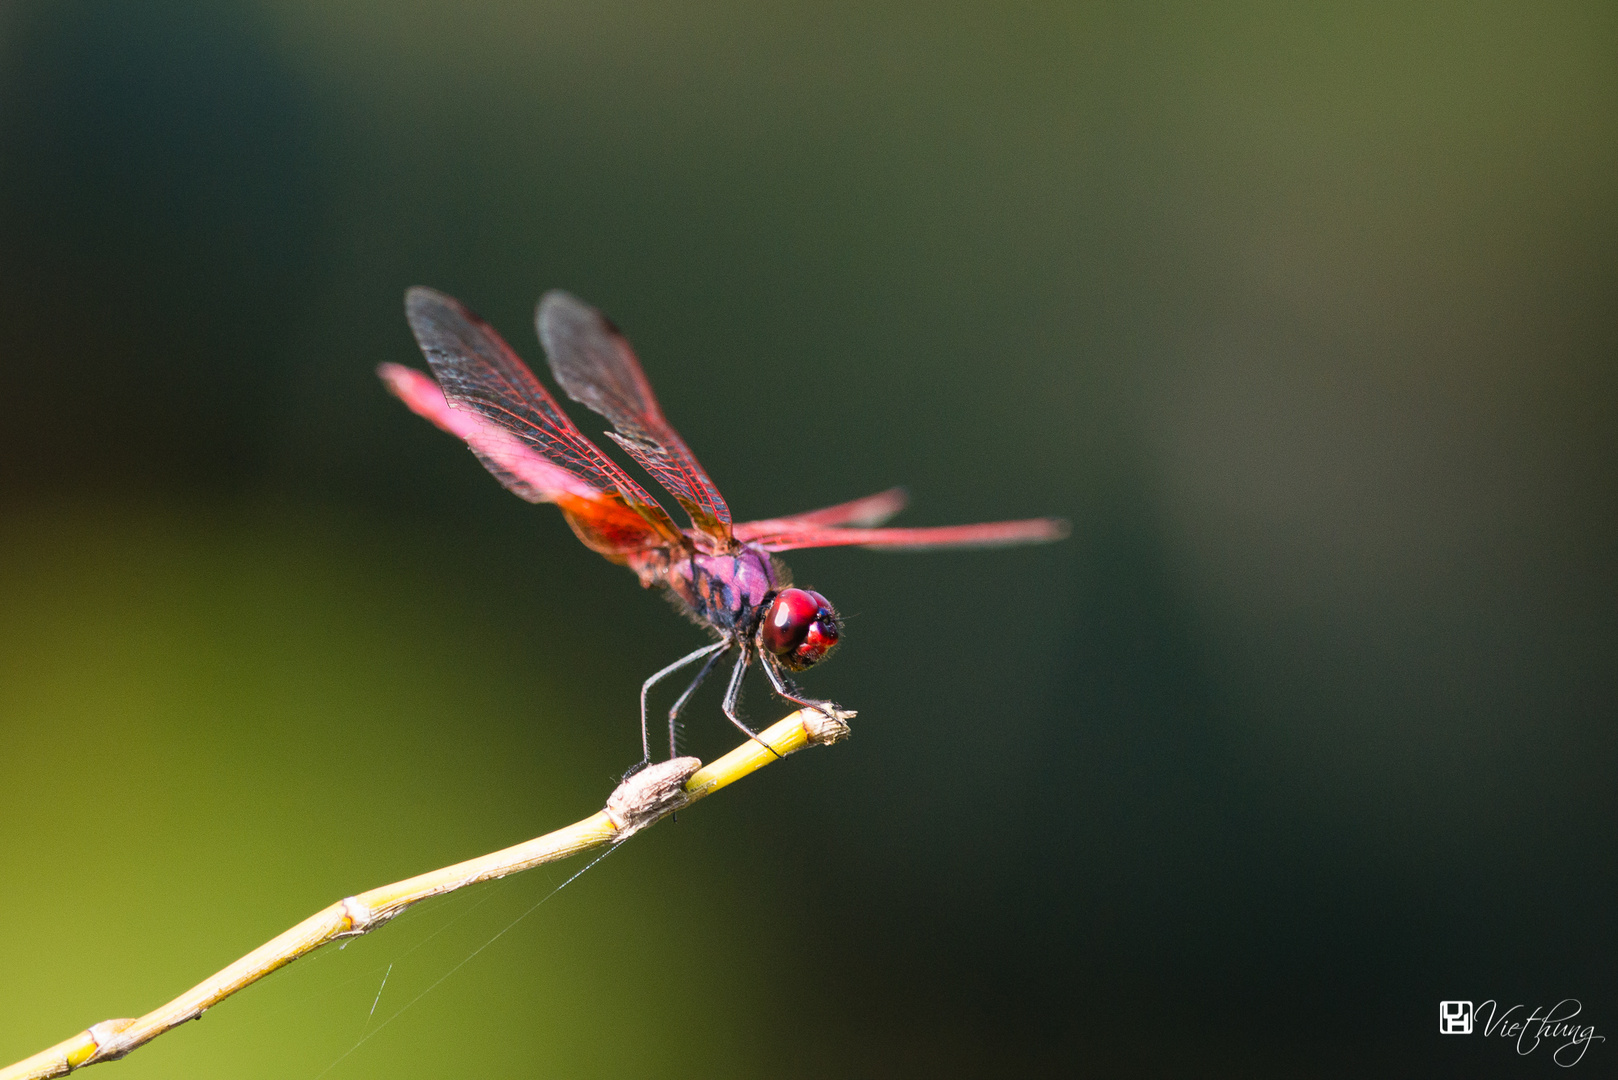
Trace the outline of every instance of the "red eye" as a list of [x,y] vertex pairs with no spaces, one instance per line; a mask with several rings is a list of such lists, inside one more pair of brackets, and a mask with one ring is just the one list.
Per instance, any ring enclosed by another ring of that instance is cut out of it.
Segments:
[[794,670],[808,667],[823,657],[838,641],[839,629],[835,613],[824,596],[812,591],[789,588],[779,593],[768,608],[759,630],[759,640],[762,647]]

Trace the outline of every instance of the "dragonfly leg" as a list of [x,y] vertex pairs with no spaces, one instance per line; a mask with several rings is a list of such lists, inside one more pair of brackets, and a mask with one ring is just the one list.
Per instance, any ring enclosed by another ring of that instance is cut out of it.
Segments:
[[709,675],[731,646],[731,641],[721,642],[724,647],[713,652],[691,683],[679,697],[668,712],[670,759],[677,755],[677,723],[678,717],[692,695]]
[[836,703],[824,700],[801,697],[797,686],[779,671],[778,667],[766,657],[763,666],[775,692],[784,699],[800,706],[815,709],[834,721],[838,719]]
[[722,709],[727,718],[739,729],[768,750],[779,759],[780,755],[766,743],[744,722],[737,716],[737,706],[747,665],[750,659],[750,650],[744,644],[732,673],[722,705]]
[[727,640],[722,640],[692,652],[655,673],[644,682],[640,696],[640,713],[643,743],[643,760],[626,775],[631,775],[650,763],[649,728],[647,721],[647,695],[651,688],[665,677],[707,655],[721,651],[729,647],[731,643]]

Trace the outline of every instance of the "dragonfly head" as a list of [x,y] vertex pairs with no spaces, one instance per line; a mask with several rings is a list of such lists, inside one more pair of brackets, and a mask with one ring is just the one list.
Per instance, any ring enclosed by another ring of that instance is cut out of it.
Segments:
[[758,648],[774,657],[782,666],[794,671],[808,668],[823,658],[839,642],[840,626],[835,611],[823,595],[809,590],[788,588],[777,593],[767,606],[757,633]]

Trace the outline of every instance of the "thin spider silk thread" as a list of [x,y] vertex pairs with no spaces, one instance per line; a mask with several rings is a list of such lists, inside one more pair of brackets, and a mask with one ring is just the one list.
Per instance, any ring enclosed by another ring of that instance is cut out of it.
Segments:
[[395,1019],[413,1006],[443,982],[531,914],[541,905],[596,865],[617,849],[618,845],[614,844],[605,851],[548,893],[413,998],[406,1004],[373,1029],[368,1031],[352,1046],[317,1075],[313,1080],[320,1080],[367,1041],[382,1031]]

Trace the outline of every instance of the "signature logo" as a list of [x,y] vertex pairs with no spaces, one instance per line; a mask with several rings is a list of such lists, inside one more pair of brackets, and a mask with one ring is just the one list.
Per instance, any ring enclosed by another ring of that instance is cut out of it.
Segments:
[[1519,1004],[1503,1009],[1493,998],[1475,1006],[1471,1001],[1451,1000],[1440,1002],[1440,1033],[1448,1035],[1473,1034],[1476,1021],[1482,1020],[1483,1036],[1514,1040],[1517,1054],[1525,1057],[1544,1045],[1553,1047],[1551,1057],[1558,1066],[1570,1067],[1580,1062],[1592,1043],[1605,1041],[1605,1037],[1595,1034],[1595,1026],[1574,1022],[1582,1010],[1582,1003],[1576,998],[1565,998],[1548,1009],[1538,1005],[1529,1011],[1527,1005]]
[[1473,1030],[1473,1021],[1474,1013],[1472,1001],[1452,1000],[1440,1002],[1440,1033],[1445,1034],[1471,1034]]

